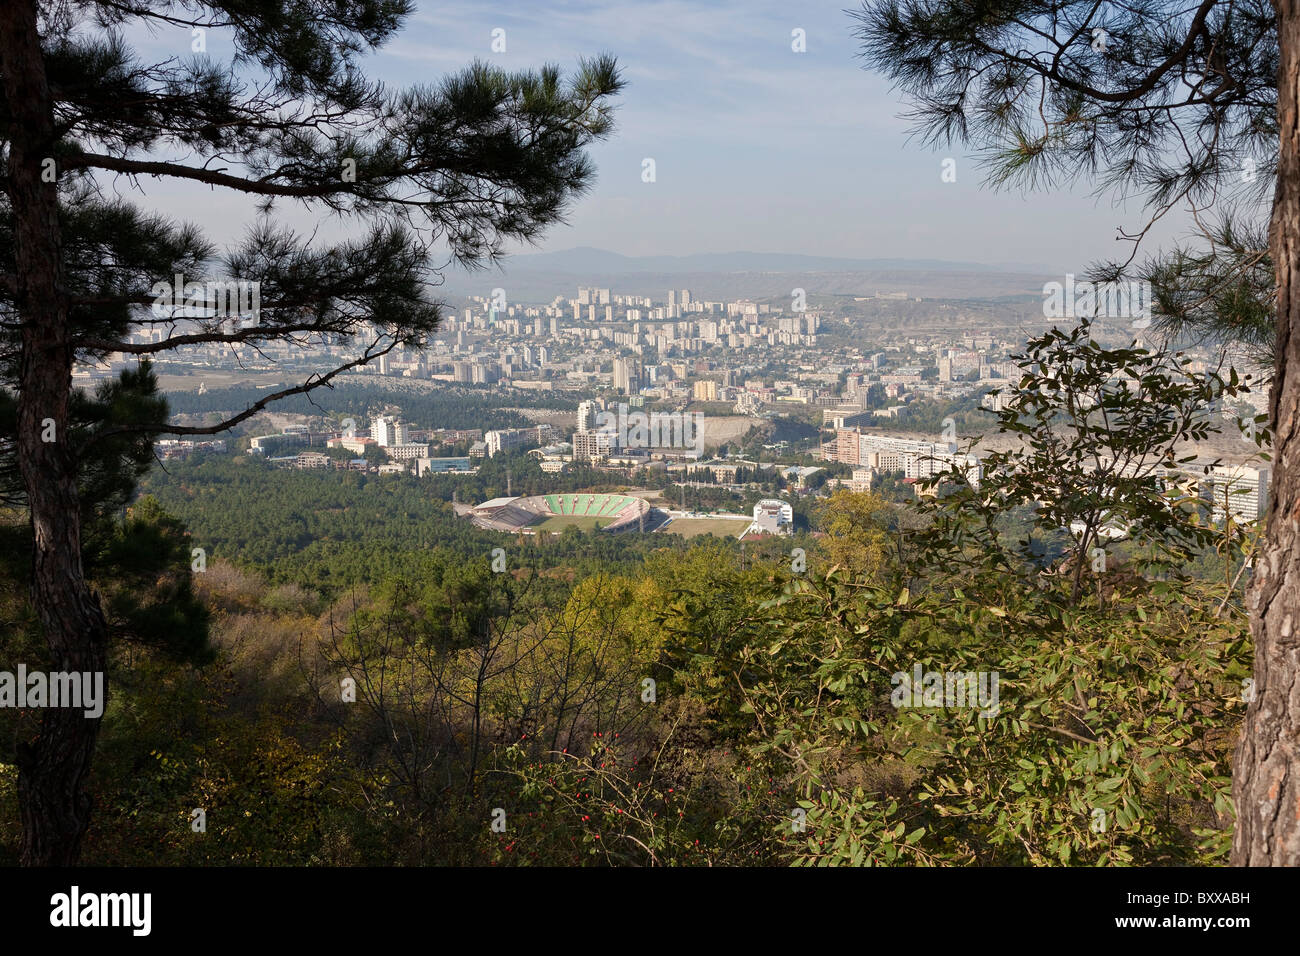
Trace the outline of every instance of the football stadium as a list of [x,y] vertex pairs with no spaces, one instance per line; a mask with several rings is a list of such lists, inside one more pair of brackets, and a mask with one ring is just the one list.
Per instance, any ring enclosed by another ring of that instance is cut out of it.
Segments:
[[642,498],[631,495],[607,493],[561,493],[528,497],[496,498],[478,505],[470,513],[471,520],[480,527],[492,530],[531,533],[559,533],[571,525],[581,529],[615,532],[627,530],[654,531],[667,517]]

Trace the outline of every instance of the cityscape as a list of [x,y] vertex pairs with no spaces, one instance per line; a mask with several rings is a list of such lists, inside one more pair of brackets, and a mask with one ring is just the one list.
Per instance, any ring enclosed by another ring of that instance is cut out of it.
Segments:
[[[954,305],[891,293],[809,309],[805,289],[794,289],[790,302],[698,300],[689,289],[669,290],[663,300],[580,286],[575,297],[541,306],[510,306],[486,296],[449,315],[428,349],[395,351],[353,375],[498,389],[526,408],[533,394],[576,402],[575,415],[525,428],[437,429],[390,414],[314,431],[321,421],[287,425],[266,435],[244,427],[246,451],[281,467],[346,469],[421,476],[475,471],[478,461],[506,452],[524,451],[548,475],[579,463],[630,479],[642,468],[672,476],[682,485],[707,480],[733,486],[737,469],[777,471],[797,484],[823,471],[817,490],[824,495],[838,487],[869,493],[886,475],[896,475],[917,494],[933,493],[924,480],[957,468],[978,485],[981,457],[962,446],[954,418],[943,416],[939,438],[906,437],[890,424],[907,420],[909,406],[938,405],[956,414],[972,406],[996,413],[1008,405],[1023,372],[1013,358],[1026,339],[1013,337],[1011,316],[997,332],[911,335],[888,324],[889,305],[907,299],[918,313],[943,323]],[[1267,506],[1268,471],[1246,451],[1232,449],[1226,463],[1207,453],[1161,475],[1171,487],[1195,475],[1214,519],[1256,520]],[[276,372],[302,357],[301,350],[259,348],[258,360],[231,360],[226,347],[210,345],[177,350],[171,360],[203,388],[203,373]],[[761,444],[769,453],[750,460],[738,449],[720,458],[715,454],[750,430],[766,433],[778,422],[790,423],[804,438]],[[1206,410],[1231,430],[1267,411],[1267,393],[1259,390]],[[1187,349],[1189,374],[1224,365],[1251,368],[1249,356],[1204,346]],[[203,451],[226,451],[226,440],[162,440],[156,450],[162,459]],[[1098,321],[1095,334],[1122,340],[1128,311],[1112,322]],[[314,361],[344,362],[348,347],[321,343]],[[111,356],[81,374],[108,375],[133,360]],[[861,315],[862,300],[882,310],[882,318],[867,323]],[[1045,287],[1041,323],[1051,323],[1050,290]],[[850,467],[831,475],[820,461]],[[462,456],[441,453],[461,445]],[[141,343],[165,334],[155,329]]]

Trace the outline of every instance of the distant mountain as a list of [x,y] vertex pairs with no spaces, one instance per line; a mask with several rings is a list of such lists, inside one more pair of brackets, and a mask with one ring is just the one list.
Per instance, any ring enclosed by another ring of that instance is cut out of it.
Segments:
[[502,264],[506,275],[516,272],[546,272],[588,276],[623,275],[642,273],[670,274],[733,273],[903,272],[1052,273],[1052,269],[1039,265],[1009,264],[991,264],[919,259],[863,259],[751,252],[704,253],[680,256],[629,256],[591,247],[579,247],[555,252],[513,255]]
[[885,293],[932,299],[1008,300],[1029,296],[1041,300],[1045,274],[946,271],[870,270],[835,272],[739,272],[665,273],[641,272],[600,274],[518,269],[500,272],[493,270],[468,276],[448,270],[443,283],[432,291],[440,297],[489,296],[496,287],[504,290],[508,302],[544,304],[557,297],[574,298],[580,286],[608,287],[616,294],[649,295],[661,302],[669,289],[687,289],[700,300],[767,299],[788,298],[796,287],[804,289],[809,296],[870,296]]
[[446,269],[436,293],[445,297],[490,295],[493,288],[504,288],[509,302],[545,303],[557,296],[574,297],[579,286],[606,286],[618,294],[663,296],[668,288],[685,288],[701,299],[790,296],[792,288],[805,288],[810,295],[869,296],[881,293],[903,293],[910,297],[989,300],[1042,294],[1044,282],[1057,274],[1045,266],[987,264],[915,259],[855,259],[772,253],[742,252],[633,257],[589,247],[554,252],[516,255],[483,270],[468,272],[454,267]]

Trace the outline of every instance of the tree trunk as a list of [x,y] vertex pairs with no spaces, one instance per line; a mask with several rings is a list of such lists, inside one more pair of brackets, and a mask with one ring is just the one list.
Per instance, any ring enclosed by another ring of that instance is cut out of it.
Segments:
[[1279,157],[1270,240],[1278,287],[1275,374],[1271,397],[1274,471],[1272,477],[1265,538],[1251,588],[1250,603],[1255,652],[1254,690],[1234,763],[1233,794],[1238,816],[1231,859],[1234,865],[1300,866],[1300,551],[1300,335],[1291,334],[1300,330],[1300,115],[1300,0],[1275,0],[1280,48],[1278,83]]
[[[10,149],[7,174],[15,228],[16,295],[22,342],[18,415],[18,457],[28,499],[34,546],[31,595],[48,644],[53,667],[58,671],[105,672],[107,629],[97,596],[89,591],[83,574],[75,451],[68,440],[68,409],[74,356],[63,275],[58,198],[47,160],[54,158],[53,114],[40,42],[35,0],[8,0],[0,5],[0,72],[12,125],[6,132]],[[20,857],[25,865],[68,865],[76,863],[92,803],[84,787],[99,728],[99,718],[87,718],[80,709],[47,708],[37,738],[20,746],[18,793],[23,832]]]

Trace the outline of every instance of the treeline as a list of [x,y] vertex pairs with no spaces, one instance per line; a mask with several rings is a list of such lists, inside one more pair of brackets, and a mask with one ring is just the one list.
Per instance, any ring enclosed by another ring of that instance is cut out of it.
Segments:
[[[417,573],[404,569],[332,595],[213,561],[194,580],[210,614],[215,667],[135,647],[113,659],[113,709],[104,725],[97,815],[85,859],[98,864],[310,865],[1203,864],[1223,861],[1231,834],[1227,772],[1249,659],[1240,604],[1206,588],[1153,589],[1128,570],[1112,575],[1101,598],[1074,602],[1064,581],[1020,561],[984,569],[971,549],[929,551],[890,521],[885,502],[841,492],[825,538],[796,554],[775,539],[741,553],[718,542],[652,552],[625,570],[531,569],[525,551],[499,539],[502,560],[427,552]],[[0,848],[13,853],[12,780],[0,778]],[[969,701],[944,697],[942,676],[974,674]],[[20,739],[26,716],[9,712],[6,739]],[[191,828],[195,808],[204,812],[204,832]]]
[[[275,403],[274,411],[313,416],[353,416],[365,419],[394,407],[400,408],[403,419],[420,427],[466,429],[472,428],[493,429],[527,427],[533,423],[528,418],[510,409],[521,407],[576,411],[577,403],[573,399],[544,393],[459,384],[430,387],[393,382],[382,384],[347,380],[333,388],[319,388],[306,395],[294,395]],[[200,415],[241,411],[265,396],[268,390],[244,386],[230,386],[206,390],[201,396],[195,391],[177,391],[166,394],[170,409],[175,414]]]

